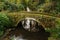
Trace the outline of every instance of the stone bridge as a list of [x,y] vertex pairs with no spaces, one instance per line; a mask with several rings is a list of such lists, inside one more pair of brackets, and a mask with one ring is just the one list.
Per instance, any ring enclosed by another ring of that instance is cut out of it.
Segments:
[[55,25],[55,17],[48,15],[44,13],[36,12],[14,12],[10,13],[7,13],[8,17],[12,20],[14,26],[17,27],[18,23],[25,18],[28,17],[36,19],[37,22],[41,24],[39,25],[41,25],[45,28],[50,27],[54,27]]

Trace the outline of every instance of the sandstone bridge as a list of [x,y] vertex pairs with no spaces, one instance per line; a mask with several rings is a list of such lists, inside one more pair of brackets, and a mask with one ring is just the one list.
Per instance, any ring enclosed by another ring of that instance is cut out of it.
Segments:
[[54,16],[47,13],[34,12],[29,12],[23,11],[25,12],[14,12],[10,13],[12,12],[8,13],[7,14],[12,21],[14,26],[17,27],[18,23],[22,20],[24,20],[24,18],[28,17],[36,19],[37,22],[41,24],[39,25],[41,25],[45,28],[50,28],[55,26],[55,23],[56,19],[60,19],[59,17]]

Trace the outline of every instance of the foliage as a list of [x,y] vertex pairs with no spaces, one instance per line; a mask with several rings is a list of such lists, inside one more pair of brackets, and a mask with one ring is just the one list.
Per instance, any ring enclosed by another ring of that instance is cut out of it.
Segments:
[[56,11],[60,12],[60,0],[58,2],[57,0]]
[[4,0],[0,0],[2,2],[6,1]]
[[14,4],[12,4],[8,2],[4,2],[5,6],[4,4],[4,10],[15,11],[17,10],[17,6]]
[[4,3],[0,3],[0,11],[2,11],[4,6]]
[[25,6],[22,4],[17,5],[18,7],[17,6],[18,10],[16,11],[21,11],[25,10]]
[[20,11],[24,10],[24,5],[20,3],[21,4],[16,4],[8,2],[9,1],[3,1],[5,2],[1,2],[0,7],[1,12],[2,11],[5,10],[6,11],[7,10],[11,12],[14,11]]
[[43,12],[47,12],[53,14],[58,14],[60,11],[60,7],[59,3],[60,5],[60,0],[12,0],[14,1],[10,0],[2,0],[0,1],[4,3],[1,4],[0,2],[0,12],[3,8],[3,10],[7,10],[11,12],[12,11],[26,11],[27,5],[30,9],[30,10],[34,11]]
[[0,36],[3,35],[6,27],[10,27],[11,25],[11,23],[9,19],[5,14],[1,13],[0,14]]
[[47,28],[49,29],[47,31],[51,33],[51,37],[52,37],[57,40],[58,39],[60,38],[60,19],[57,19],[56,22],[55,27],[51,28]]

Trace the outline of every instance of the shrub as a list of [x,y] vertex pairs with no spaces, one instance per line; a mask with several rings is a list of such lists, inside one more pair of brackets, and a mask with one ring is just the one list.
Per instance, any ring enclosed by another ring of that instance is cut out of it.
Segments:
[[1,13],[0,14],[0,35],[1,37],[4,33],[6,27],[10,27],[11,25],[11,23],[9,19],[5,14]]
[[58,39],[60,38],[60,19],[58,19],[54,22],[56,22],[55,25],[55,27],[53,28],[49,28],[47,31],[51,33],[51,37],[52,37],[57,40]]

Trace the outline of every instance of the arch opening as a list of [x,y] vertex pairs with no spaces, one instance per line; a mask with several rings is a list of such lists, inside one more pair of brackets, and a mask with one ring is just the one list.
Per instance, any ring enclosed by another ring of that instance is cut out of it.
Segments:
[[37,23],[36,19],[32,18],[26,18],[22,20],[21,19],[17,26],[18,27],[21,29],[23,29],[30,32],[40,32],[45,31],[45,30],[42,25],[38,22]]

